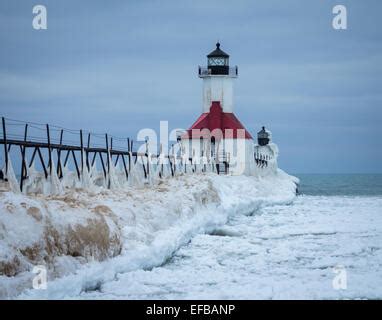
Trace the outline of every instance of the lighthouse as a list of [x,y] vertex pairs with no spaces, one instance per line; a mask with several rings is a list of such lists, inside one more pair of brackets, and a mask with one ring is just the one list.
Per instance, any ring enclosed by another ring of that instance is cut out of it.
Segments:
[[251,174],[255,169],[256,164],[254,159],[255,145],[253,138],[234,114],[234,99],[233,88],[234,82],[238,76],[238,66],[231,67],[229,61],[229,55],[221,49],[220,43],[218,42],[215,49],[207,55],[207,66],[203,67],[199,66],[198,75],[203,81],[202,106],[202,113],[190,128],[179,137],[182,153],[185,158],[195,161],[202,162],[204,166],[210,164],[215,167],[218,173],[222,173],[235,175],[246,174]]

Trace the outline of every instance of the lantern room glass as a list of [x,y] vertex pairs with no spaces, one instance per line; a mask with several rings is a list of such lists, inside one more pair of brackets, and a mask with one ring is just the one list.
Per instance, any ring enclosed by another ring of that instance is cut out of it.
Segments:
[[228,58],[218,57],[212,57],[208,59],[208,65],[211,66],[228,66]]

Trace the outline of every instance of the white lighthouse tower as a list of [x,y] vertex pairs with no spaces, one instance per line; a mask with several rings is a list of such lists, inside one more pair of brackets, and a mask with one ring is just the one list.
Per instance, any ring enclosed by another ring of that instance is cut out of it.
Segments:
[[207,67],[199,67],[199,77],[203,79],[203,112],[209,112],[212,101],[219,101],[224,112],[229,113],[233,113],[233,80],[238,77],[238,70],[237,66],[230,68],[229,65],[229,55],[220,49],[220,44],[219,41],[216,45],[216,49],[207,55],[208,61]]
[[256,166],[255,162],[254,153],[255,144],[252,137],[233,113],[233,82],[238,76],[238,67],[229,67],[229,55],[220,49],[220,43],[217,43],[214,51],[207,55],[207,67],[199,67],[198,75],[203,81],[203,101],[202,114],[188,130],[181,136],[182,152],[185,158],[195,161],[202,159],[203,167],[207,161],[219,173],[232,174],[236,175],[243,174],[252,174]]

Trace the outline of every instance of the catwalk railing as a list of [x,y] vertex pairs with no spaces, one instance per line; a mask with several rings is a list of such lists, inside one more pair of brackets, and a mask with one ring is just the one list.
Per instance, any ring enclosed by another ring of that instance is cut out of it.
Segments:
[[[167,160],[166,164],[169,168],[171,176],[175,175],[176,171],[185,172],[198,172],[196,162],[191,158],[185,159],[175,153],[173,144],[171,153],[167,155],[153,154],[148,153],[148,142],[134,141],[129,138],[123,138],[81,130],[73,130],[46,124],[19,121],[2,117],[2,133],[0,137],[0,145],[3,145],[4,166],[0,174],[0,178],[7,179],[10,162],[10,153],[19,151],[18,156],[20,160],[19,189],[23,191],[24,183],[28,177],[28,170],[38,159],[46,180],[53,172],[59,179],[63,178],[64,170],[68,165],[72,166],[80,181],[85,171],[90,172],[98,160],[101,166],[104,177],[110,188],[110,169],[122,163],[125,179],[129,181],[129,175],[139,159],[145,180],[150,176],[150,164],[154,158],[157,162],[157,174],[162,178],[165,165],[163,159]],[[212,161],[209,164],[205,163],[200,166],[200,172],[210,171],[218,173],[222,173],[220,166]],[[133,151],[134,144],[140,148],[146,152]]]

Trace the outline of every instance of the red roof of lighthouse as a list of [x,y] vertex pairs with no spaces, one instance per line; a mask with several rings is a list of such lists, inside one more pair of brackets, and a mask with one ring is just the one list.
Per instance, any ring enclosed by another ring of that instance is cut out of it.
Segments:
[[222,108],[219,101],[213,101],[209,113],[203,113],[196,121],[182,138],[199,138],[206,135],[202,130],[206,129],[214,135],[213,131],[216,129],[222,130],[223,138],[242,138],[242,134],[238,131],[239,129],[244,130],[245,139],[253,139],[249,132],[245,128],[233,113],[227,113],[223,112]]

